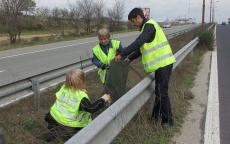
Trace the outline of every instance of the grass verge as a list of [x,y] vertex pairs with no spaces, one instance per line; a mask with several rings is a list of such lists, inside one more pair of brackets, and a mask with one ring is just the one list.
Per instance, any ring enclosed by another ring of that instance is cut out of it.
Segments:
[[[144,106],[113,142],[115,144],[127,144],[131,143],[140,144],[166,144],[171,143],[170,139],[175,132],[179,131],[180,126],[183,122],[183,118],[187,112],[189,105],[188,100],[192,98],[193,96],[190,91],[201,57],[205,50],[199,47],[195,51],[192,57],[188,57],[173,74],[171,78],[170,89],[170,94],[171,98],[174,117],[176,126],[172,129],[166,130],[168,131],[163,131],[159,124],[154,122],[150,120],[150,115],[152,107],[151,101]],[[51,88],[41,95],[41,108],[37,111],[33,111],[33,107],[32,105],[33,101],[32,98],[28,98],[13,105],[0,109],[0,128],[2,128],[8,144],[32,144],[45,144],[44,135],[47,131],[46,124],[44,120],[44,116],[46,112],[48,112],[50,107],[55,99],[54,95],[57,89],[58,88]],[[102,86],[99,80],[96,72],[92,72],[87,75],[87,86],[89,96],[92,100],[96,99],[101,96],[102,90]],[[132,63],[132,67],[136,70],[130,70],[128,78],[128,85],[130,89],[132,87],[141,80],[144,75],[142,66],[138,60]],[[180,42],[180,45],[174,43],[173,45],[176,47],[180,47],[188,42],[192,39],[188,39],[189,40],[182,39],[185,42]],[[62,140],[58,139],[52,143],[56,144],[60,143],[64,143]],[[187,39],[190,36],[186,36]],[[176,39],[175,42],[179,42]]]
[[[38,37],[40,36],[34,36],[30,38],[24,39],[20,39],[22,40],[18,41],[14,44],[10,44],[9,41],[0,41],[0,51],[5,50],[20,48],[32,46],[39,45],[47,44],[52,43],[64,41],[76,40],[79,39],[91,37],[96,37],[97,35],[97,33],[96,32],[92,33],[87,33],[77,34],[70,32],[72,33],[67,33],[67,34],[63,36],[59,34],[50,34],[50,36]],[[111,32],[111,34],[130,32],[134,30],[125,30],[123,31]],[[46,33],[42,31],[41,33],[36,32],[35,34],[44,34]]]
[[193,56],[187,57],[183,63],[173,72],[170,83],[170,88],[169,92],[171,100],[174,120],[175,126],[169,129],[165,130],[162,129],[159,122],[151,121],[150,116],[153,102],[149,101],[136,115],[132,120],[122,131],[115,139],[113,142],[113,144],[152,144],[170,144],[174,142],[171,139],[174,134],[178,132],[183,122],[183,119],[187,113],[190,106],[189,100],[193,98],[193,95],[190,90],[193,86],[193,82],[195,78],[196,72],[198,71],[198,67],[201,61],[202,55],[206,52],[201,47],[196,48]]

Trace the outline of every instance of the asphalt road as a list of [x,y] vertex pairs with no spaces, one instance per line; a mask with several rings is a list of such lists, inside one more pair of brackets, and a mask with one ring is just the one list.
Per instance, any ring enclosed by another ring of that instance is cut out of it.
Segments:
[[[54,43],[50,44],[36,46],[24,48],[10,50],[2,51],[0,53],[0,86],[15,82],[26,78],[46,72],[51,70],[56,69],[75,62],[91,57],[92,55],[91,49],[98,43],[97,37],[88,38],[70,41]],[[128,32],[130,33],[125,33],[112,35],[112,39],[113,38],[121,40],[123,46],[126,46],[132,42],[137,36],[138,32]],[[198,26],[196,25],[185,25],[183,26],[174,27],[165,29],[166,34],[168,34],[187,29],[191,27]]]
[[230,85],[230,75],[229,77],[230,71],[230,25],[218,25],[217,28],[217,57],[218,71],[219,99],[219,104],[220,124],[220,144],[229,144],[230,142],[230,89],[229,91]]

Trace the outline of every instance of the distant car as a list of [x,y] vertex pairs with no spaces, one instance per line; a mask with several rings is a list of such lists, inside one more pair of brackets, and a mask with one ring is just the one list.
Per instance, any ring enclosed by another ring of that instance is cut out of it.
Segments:
[[165,24],[164,23],[163,28],[170,28],[171,26],[171,24]]
[[222,22],[222,25],[226,25],[226,22]]

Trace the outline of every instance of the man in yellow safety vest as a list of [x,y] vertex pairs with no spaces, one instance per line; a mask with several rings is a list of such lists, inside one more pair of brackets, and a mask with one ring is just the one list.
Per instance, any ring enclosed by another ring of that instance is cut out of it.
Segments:
[[125,48],[119,50],[115,60],[119,61],[123,57],[128,57],[124,60],[128,63],[140,56],[142,57],[142,63],[144,67],[144,71],[148,73],[155,72],[155,92],[156,96],[155,103],[153,107],[152,116],[157,121],[161,116],[161,121],[162,127],[167,127],[173,125],[173,120],[172,116],[170,100],[168,94],[168,85],[171,73],[173,67],[173,63],[176,61],[170,46],[166,37],[162,29],[157,22],[153,21],[155,20],[145,18],[143,12],[141,8],[135,8],[128,14],[128,19],[131,23],[140,28],[140,34],[135,41]]

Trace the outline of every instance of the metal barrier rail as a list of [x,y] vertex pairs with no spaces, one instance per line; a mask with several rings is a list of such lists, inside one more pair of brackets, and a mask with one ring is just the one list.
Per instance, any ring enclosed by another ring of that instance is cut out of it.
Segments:
[[[36,97],[39,97],[39,92],[44,90],[54,85],[49,81],[53,81],[51,82],[56,83],[64,82],[65,74],[72,69],[76,68],[80,68],[86,71],[89,69],[94,69],[95,67],[92,63],[90,58],[89,58],[79,62],[67,65],[68,66],[63,67],[32,77],[30,77],[24,80],[10,84],[1,87],[0,90],[0,107],[3,107],[9,104],[28,96],[34,95],[34,99],[39,99]],[[39,109],[36,101],[35,104],[35,109]],[[57,82],[55,80],[57,79],[61,79]],[[19,96],[22,95],[24,96]]]
[[[147,76],[140,82],[134,87],[119,99],[102,113],[88,125],[83,129],[76,134],[65,143],[66,144],[106,144],[110,143],[133,117],[138,111],[150,98],[154,92],[155,87],[154,86],[154,72]],[[198,43],[200,39],[196,38],[181,49],[175,54],[177,61],[173,68],[173,71],[181,62],[193,49]]]
[[191,28],[189,29],[184,30],[174,33],[168,34],[167,37],[169,39],[171,39],[177,36],[185,33],[194,29],[195,28]]
[[[35,99],[37,99],[36,97],[39,97],[39,92],[46,89],[50,86],[49,82],[58,78],[63,77],[59,82],[63,82],[65,73],[74,68],[81,68],[86,71],[90,69],[94,69],[95,68],[91,61],[91,57],[87,59],[83,60],[54,70],[41,74],[31,77],[29,77],[23,80],[8,84],[0,87],[0,107],[6,106],[7,105],[13,102],[21,99],[25,97],[33,95],[36,92]],[[193,27],[188,29],[176,32],[176,33],[167,34],[168,39],[171,39],[179,35],[195,29],[197,27]],[[37,107],[36,105],[38,104],[35,104],[36,108]]]

